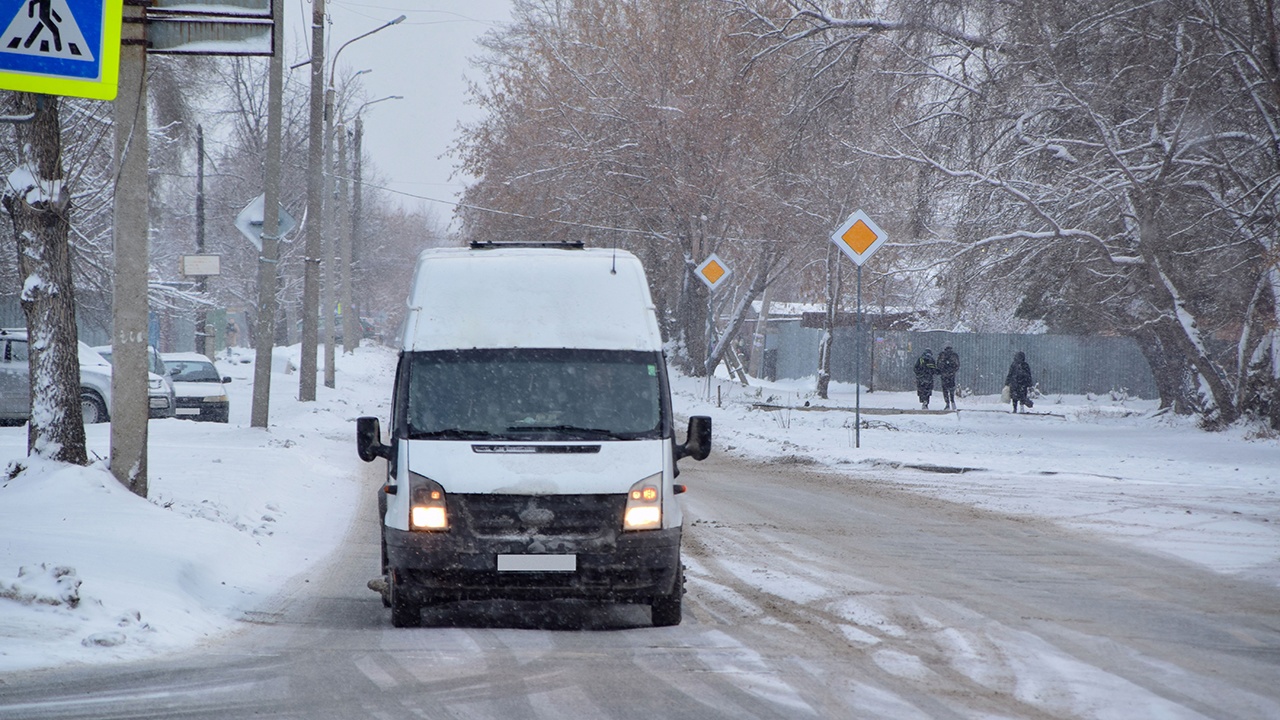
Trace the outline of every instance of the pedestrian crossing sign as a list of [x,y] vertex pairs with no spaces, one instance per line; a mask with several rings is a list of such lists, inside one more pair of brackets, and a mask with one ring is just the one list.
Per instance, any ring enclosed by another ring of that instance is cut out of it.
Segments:
[[108,100],[114,99],[117,93],[122,10],[123,0],[0,0],[0,89]]

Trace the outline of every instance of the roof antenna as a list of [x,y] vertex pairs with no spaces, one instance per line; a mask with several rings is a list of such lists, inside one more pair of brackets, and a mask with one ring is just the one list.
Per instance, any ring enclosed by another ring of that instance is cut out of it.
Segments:
[[611,271],[611,275],[617,275],[616,266],[616,243],[613,248],[612,264]]

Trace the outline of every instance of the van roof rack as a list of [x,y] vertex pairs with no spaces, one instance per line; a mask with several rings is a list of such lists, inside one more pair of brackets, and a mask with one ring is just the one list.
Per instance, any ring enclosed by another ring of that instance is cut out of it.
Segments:
[[510,248],[547,248],[570,249],[585,249],[584,241],[472,241],[469,248],[475,250]]

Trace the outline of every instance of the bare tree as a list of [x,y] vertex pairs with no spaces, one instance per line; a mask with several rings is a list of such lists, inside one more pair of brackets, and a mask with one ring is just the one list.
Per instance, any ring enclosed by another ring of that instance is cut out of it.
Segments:
[[[677,349],[676,358],[691,374],[704,374],[718,362],[754,298],[782,267],[792,243],[779,214],[776,180],[786,144],[785,92],[779,92],[775,67],[746,73],[748,40],[735,37],[728,17],[717,4],[662,0],[549,2],[522,0],[515,5],[515,23],[487,39],[488,54],[481,61],[489,90],[474,93],[490,116],[467,130],[456,151],[463,171],[481,179],[467,191],[461,217],[470,236],[572,238],[635,250],[647,267],[664,330]],[[726,293],[712,302],[692,271],[713,251],[732,263],[743,292]],[[708,318],[729,315],[719,344],[708,344]]]
[[849,142],[855,153],[921,168],[927,177],[949,180],[932,205],[929,234],[913,238],[910,249],[920,271],[945,270],[936,276],[952,298],[1004,298],[1014,312],[1064,330],[1117,332],[1132,335],[1147,352],[1165,404],[1180,410],[1196,409],[1210,426],[1230,423],[1253,403],[1255,413],[1274,407],[1276,307],[1274,241],[1276,234],[1276,8],[1267,0],[1245,3],[1191,2],[994,2],[889,4],[874,14],[847,3],[788,0],[770,3],[735,3],[765,45],[758,58],[801,57],[826,72],[825,60],[882,37],[884,52],[862,60],[895,80],[912,104],[890,114],[873,141]]
[[31,115],[30,121],[19,123],[15,129],[18,151],[18,167],[10,174],[3,192],[3,203],[11,219],[19,262],[19,274],[23,280],[22,305],[29,333],[29,360],[32,406],[28,431],[28,453],[56,461],[87,465],[86,443],[79,396],[79,368],[75,313],[75,295],[68,238],[71,198],[62,166],[61,129],[58,98],[10,93],[10,106],[15,116]]

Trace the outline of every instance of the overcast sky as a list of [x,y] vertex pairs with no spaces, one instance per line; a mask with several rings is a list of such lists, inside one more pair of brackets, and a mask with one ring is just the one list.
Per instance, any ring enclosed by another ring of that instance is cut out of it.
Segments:
[[[330,19],[329,56],[342,44],[403,14],[407,20],[346,46],[339,57],[339,74],[367,69],[373,71],[360,77],[370,101],[396,94],[405,99],[380,102],[364,109],[364,149],[404,207],[424,207],[447,223],[452,213],[452,205],[417,198],[452,201],[465,183],[450,179],[453,160],[441,157],[455,137],[458,122],[478,117],[475,108],[466,104],[466,78],[479,79],[479,74],[468,67],[468,59],[477,53],[476,38],[509,20],[510,0],[329,0],[325,6]],[[281,0],[286,3],[286,62],[290,65],[309,54],[312,5],[310,0]]]

